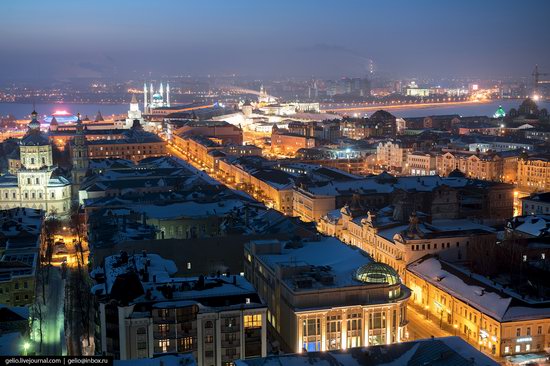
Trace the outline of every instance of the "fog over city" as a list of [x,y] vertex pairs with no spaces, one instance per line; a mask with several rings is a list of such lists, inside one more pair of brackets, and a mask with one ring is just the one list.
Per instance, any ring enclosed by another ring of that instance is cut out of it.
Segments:
[[432,0],[410,1],[316,1],[312,0],[248,1],[244,0],[230,1],[96,1],[82,2],[65,0],[53,1],[30,0],[2,2],[0,16],[1,79],[60,79],[76,77],[132,77],[150,74],[232,75],[271,77],[291,76],[302,77],[326,77],[361,76],[366,73],[369,59],[374,61],[377,72],[397,76],[439,77],[443,75],[485,77],[528,76],[534,63],[542,64],[550,58],[550,24],[548,17],[550,2],[542,0],[512,1],[438,1]]

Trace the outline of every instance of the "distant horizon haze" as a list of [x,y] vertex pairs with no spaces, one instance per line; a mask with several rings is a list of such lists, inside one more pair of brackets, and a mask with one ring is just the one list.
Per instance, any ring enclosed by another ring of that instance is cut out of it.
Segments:
[[0,80],[62,80],[70,78],[135,78],[182,74],[199,75],[211,74],[268,77],[302,77],[333,78],[343,76],[362,77],[369,73],[369,60],[373,60],[376,73],[398,77],[413,76],[426,77],[467,76],[483,78],[504,77],[529,77],[535,64],[550,73],[550,23],[547,18],[550,11],[550,1],[524,0],[447,1],[421,0],[412,2],[404,0],[383,1],[289,0],[270,1],[234,0],[184,1],[168,0],[152,1],[131,0],[81,2],[66,0],[43,1],[28,0],[24,1],[5,1],[0,4]]

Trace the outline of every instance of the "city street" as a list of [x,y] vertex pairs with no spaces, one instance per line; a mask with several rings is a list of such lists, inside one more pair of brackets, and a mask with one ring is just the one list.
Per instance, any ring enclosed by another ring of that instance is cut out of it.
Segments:
[[440,329],[438,325],[433,321],[426,319],[425,313],[421,313],[415,308],[409,305],[407,308],[409,324],[408,323],[409,339],[414,340],[426,338],[430,338],[431,336],[438,337],[452,336],[454,335],[444,330]]
[[[65,280],[62,279],[60,269],[56,267],[47,267],[49,279],[46,285],[46,305],[43,306],[43,351],[40,353],[47,355],[62,355],[64,338],[62,340],[62,335],[64,327],[64,294]],[[37,298],[37,301],[42,300]]]

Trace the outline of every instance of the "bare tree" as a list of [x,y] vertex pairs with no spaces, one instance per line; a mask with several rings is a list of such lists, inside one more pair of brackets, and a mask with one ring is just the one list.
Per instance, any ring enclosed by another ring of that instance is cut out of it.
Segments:
[[45,285],[47,274],[47,269],[40,265],[38,268],[37,278],[40,286],[36,286],[40,293],[36,297],[34,302],[31,308],[31,329],[35,330],[35,326],[38,331],[39,343],[39,351],[42,351],[43,341],[43,307],[46,303],[46,296]]

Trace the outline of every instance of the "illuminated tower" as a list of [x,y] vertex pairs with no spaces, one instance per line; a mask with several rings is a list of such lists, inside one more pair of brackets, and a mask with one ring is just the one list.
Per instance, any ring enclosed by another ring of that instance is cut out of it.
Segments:
[[167,83],[166,90],[166,106],[169,107],[170,107],[170,88],[169,83]]
[[160,84],[159,93],[162,98],[164,97],[164,93],[162,81]]
[[144,81],[143,90],[144,97],[143,101],[144,113],[148,113],[147,108],[147,87],[145,82]]
[[154,94],[153,83],[150,83],[150,96],[149,94],[150,99],[149,106],[151,107],[153,103],[153,96]]

